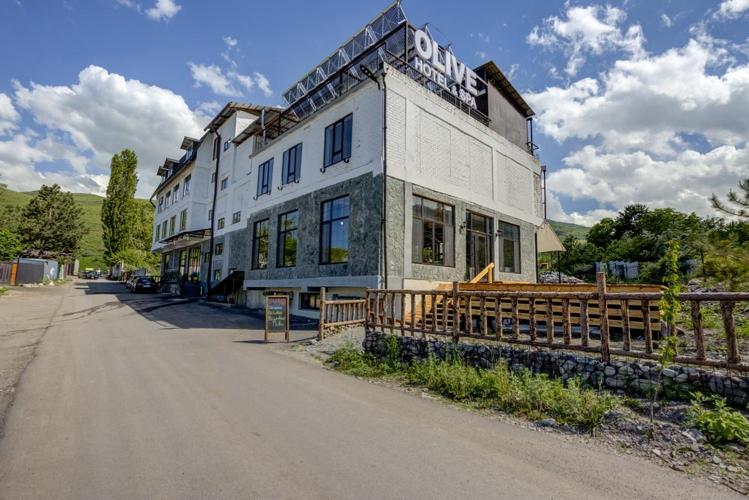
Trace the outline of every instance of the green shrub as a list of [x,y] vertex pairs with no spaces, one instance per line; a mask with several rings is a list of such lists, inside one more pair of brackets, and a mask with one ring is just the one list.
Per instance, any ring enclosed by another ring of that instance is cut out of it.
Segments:
[[724,399],[716,396],[706,397],[701,394],[693,394],[693,401],[688,413],[688,420],[690,424],[703,432],[711,443],[715,444],[736,442],[745,446],[749,445],[749,420],[739,412],[728,407]]
[[410,364],[403,363],[397,338],[389,336],[385,355],[379,359],[355,349],[352,345],[345,346],[334,353],[327,363],[339,371],[363,377],[403,377],[409,384],[425,387],[448,398],[486,408],[492,408],[521,415],[534,420],[551,417],[561,424],[565,424],[584,429],[592,429],[599,425],[606,411],[620,405],[620,398],[605,392],[600,393],[583,387],[579,379],[569,380],[566,386],[563,381],[550,379],[545,375],[537,375],[527,370],[511,372],[504,362],[488,370],[466,365],[456,352],[450,354],[447,361],[437,360],[433,355],[424,361],[417,361]]

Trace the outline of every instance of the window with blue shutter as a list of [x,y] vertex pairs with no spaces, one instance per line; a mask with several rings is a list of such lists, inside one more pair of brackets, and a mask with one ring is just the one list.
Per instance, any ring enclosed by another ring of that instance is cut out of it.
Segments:
[[271,193],[272,178],[273,166],[273,157],[271,159],[263,163],[259,166],[258,170],[257,197],[259,197],[262,195]]

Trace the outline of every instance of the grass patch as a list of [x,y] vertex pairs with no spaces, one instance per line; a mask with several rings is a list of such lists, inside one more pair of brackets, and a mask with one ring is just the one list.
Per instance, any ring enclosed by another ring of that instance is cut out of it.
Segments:
[[504,362],[491,369],[480,369],[466,364],[456,355],[445,361],[431,357],[422,362],[401,363],[396,337],[389,337],[387,355],[378,359],[351,346],[342,347],[327,361],[328,365],[342,372],[363,377],[386,377],[400,379],[411,385],[425,387],[450,399],[474,405],[481,408],[495,409],[537,420],[545,418],[553,418],[559,423],[590,431],[600,424],[606,411],[621,405],[621,398],[605,392],[599,392],[583,387],[579,379],[569,380],[566,385],[560,380],[534,374],[527,370],[511,372]]
[[737,443],[749,447],[749,420],[739,412],[728,407],[724,399],[716,396],[707,397],[700,394],[693,394],[694,398],[688,413],[688,417],[690,424],[702,431],[712,444]]
[[8,289],[4,287],[0,287],[0,297],[8,292]]

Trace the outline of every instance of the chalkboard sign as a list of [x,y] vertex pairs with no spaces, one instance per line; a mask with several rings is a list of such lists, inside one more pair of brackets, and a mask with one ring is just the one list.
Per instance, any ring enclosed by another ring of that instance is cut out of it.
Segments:
[[268,342],[268,333],[284,333],[286,342],[289,342],[289,297],[284,295],[270,295],[265,297],[265,341]]

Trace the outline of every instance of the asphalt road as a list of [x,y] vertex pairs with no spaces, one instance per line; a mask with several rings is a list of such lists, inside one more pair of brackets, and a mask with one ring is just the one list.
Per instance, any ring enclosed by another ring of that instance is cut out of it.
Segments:
[[[35,356],[23,375],[0,442],[0,498],[112,499],[155,498],[408,498],[697,498],[701,499],[734,497],[732,492],[633,457],[624,456],[566,437],[534,431],[326,370],[285,351],[285,345],[262,345],[258,321],[194,303],[164,302],[155,297],[124,294],[121,285],[104,282],[80,282],[51,296],[62,304],[52,316]],[[21,318],[28,310],[20,306],[13,313]]]

